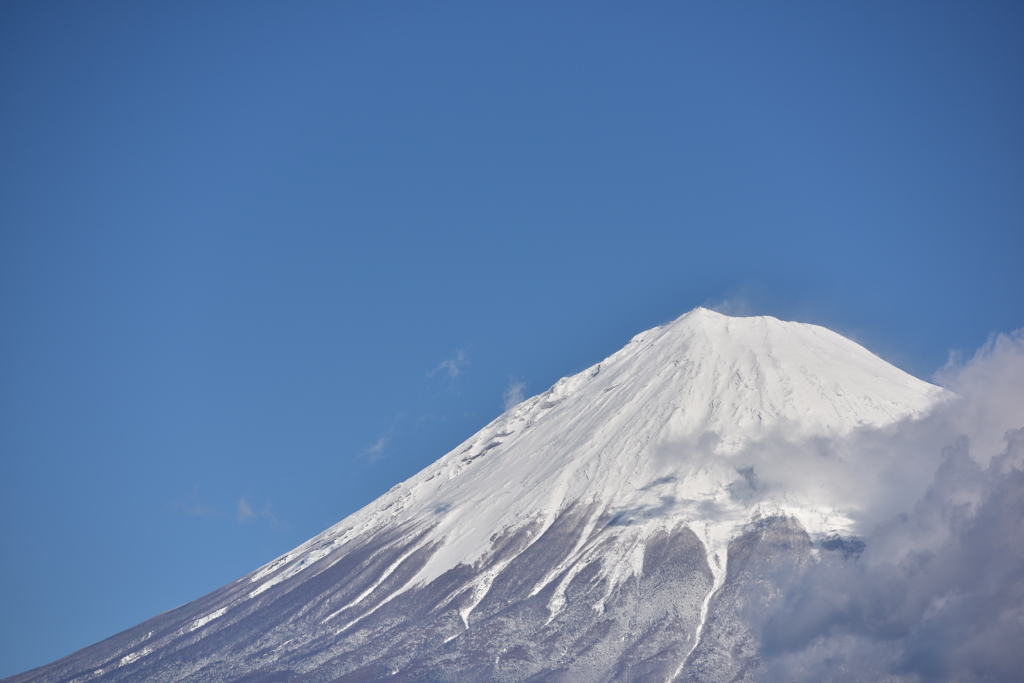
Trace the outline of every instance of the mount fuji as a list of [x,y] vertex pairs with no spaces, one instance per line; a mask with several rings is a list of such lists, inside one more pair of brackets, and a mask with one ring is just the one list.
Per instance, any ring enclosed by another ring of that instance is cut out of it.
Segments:
[[7,679],[12,682],[107,681],[290,683],[388,681],[753,681],[763,669],[757,638],[784,578],[799,572],[823,553],[856,554],[875,503],[875,486],[900,485],[893,458],[833,449],[829,445],[921,418],[954,395],[896,369],[857,344],[822,327],[762,317],[735,318],[698,308],[668,324],[638,335],[612,356],[510,409],[462,444],[361,510],[276,560],[223,588],[44,667]]

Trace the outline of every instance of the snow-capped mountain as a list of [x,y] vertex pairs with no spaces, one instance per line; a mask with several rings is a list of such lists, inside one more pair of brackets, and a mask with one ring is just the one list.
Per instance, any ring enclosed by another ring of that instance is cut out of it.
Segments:
[[821,538],[841,549],[870,502],[868,493],[845,486],[844,472],[878,466],[815,455],[815,445],[920,417],[950,394],[902,372],[846,338],[816,326],[763,317],[735,318],[697,308],[669,324],[638,335],[616,354],[511,409],[448,454],[353,515],[247,577],[48,666],[14,677],[11,681],[600,681],[743,680],[757,669],[750,630],[771,591],[772,577],[806,563]]

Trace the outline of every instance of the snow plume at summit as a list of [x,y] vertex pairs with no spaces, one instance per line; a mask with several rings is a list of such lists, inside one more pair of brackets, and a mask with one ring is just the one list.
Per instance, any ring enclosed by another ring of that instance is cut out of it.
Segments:
[[623,349],[533,398],[509,400],[506,412],[436,462],[325,532],[235,583],[14,681],[346,681],[638,681],[1010,681],[1024,668],[1019,646],[1024,638],[1024,334],[996,337],[967,364],[943,368],[936,387],[898,370],[849,339],[817,326],[761,317],[736,318],[698,308],[666,325],[638,334]]

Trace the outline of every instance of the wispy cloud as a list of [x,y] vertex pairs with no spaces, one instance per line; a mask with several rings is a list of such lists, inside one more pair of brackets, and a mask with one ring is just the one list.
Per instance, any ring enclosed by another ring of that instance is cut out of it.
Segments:
[[733,297],[722,300],[710,301],[705,303],[704,307],[710,310],[726,315],[736,317],[745,317],[753,315],[753,309],[747,297],[742,295],[738,295]]
[[390,435],[386,434],[378,439],[375,443],[365,449],[364,453],[368,456],[371,463],[377,461],[386,456],[386,452],[385,450],[390,440]]
[[286,525],[279,520],[273,512],[272,507],[270,502],[266,502],[263,507],[260,514],[261,517],[268,520],[272,528],[279,529],[285,528]]
[[270,502],[266,502],[261,509],[257,512],[245,496],[244,497],[238,500],[236,508],[236,518],[237,522],[242,523],[257,519],[264,519],[268,521],[271,527],[276,529],[285,528],[285,525],[278,519],[274,513]]
[[254,519],[256,515],[248,501],[243,497],[238,501],[237,506],[236,518],[239,523]]
[[426,376],[432,377],[439,372],[443,372],[447,373],[448,377],[453,378],[457,377],[468,363],[467,356],[463,350],[459,350],[453,358],[444,360],[433,370]]
[[508,386],[504,392],[503,397],[504,403],[504,407],[506,411],[522,402],[524,399],[525,383],[510,376]]
[[185,502],[175,502],[170,505],[171,509],[180,511],[191,517],[203,517],[215,515],[217,511],[215,508],[203,502],[198,499],[198,485],[194,485]]
[[183,506],[181,508],[188,516],[199,517],[208,516],[216,514],[216,508],[197,501],[189,505]]

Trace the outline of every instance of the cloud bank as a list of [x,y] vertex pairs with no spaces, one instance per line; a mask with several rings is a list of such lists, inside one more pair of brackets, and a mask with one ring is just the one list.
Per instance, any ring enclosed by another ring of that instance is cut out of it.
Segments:
[[[765,681],[1019,681],[1024,666],[1024,331],[995,337],[966,364],[949,364],[936,376],[937,381],[959,395],[926,418],[862,436],[825,453],[824,462],[853,462],[854,456],[869,460],[863,477],[851,476],[850,487],[871,486],[875,478],[879,493],[857,526],[865,531],[860,538],[820,544],[817,558],[796,578],[789,581],[760,630]],[[870,466],[870,460],[893,462],[890,468]],[[844,467],[842,471],[856,473],[857,467]]]

